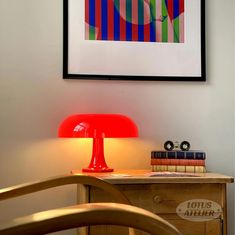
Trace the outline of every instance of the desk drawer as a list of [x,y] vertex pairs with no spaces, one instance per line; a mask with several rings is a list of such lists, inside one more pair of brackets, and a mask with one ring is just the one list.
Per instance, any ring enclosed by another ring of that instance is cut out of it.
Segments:
[[204,199],[211,200],[217,203],[222,206],[221,195],[221,184],[153,184],[151,185],[138,185],[120,186],[120,189],[124,192],[134,205],[138,205],[138,206],[146,209],[158,214],[165,214],[176,213],[176,209],[179,204],[185,201],[196,199]]
[[[221,184],[139,184],[137,185],[117,185],[120,190],[128,197],[132,204],[141,207],[159,215],[162,214],[175,214],[177,206],[181,203],[188,200],[197,199],[204,199],[211,200],[219,204],[223,208],[224,206],[222,200],[222,188]],[[99,190],[91,187],[90,198],[90,202],[111,201],[110,197]]]

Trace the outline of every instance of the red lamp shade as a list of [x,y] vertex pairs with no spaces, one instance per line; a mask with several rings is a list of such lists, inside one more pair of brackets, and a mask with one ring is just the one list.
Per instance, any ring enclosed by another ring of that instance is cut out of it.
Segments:
[[92,157],[88,168],[84,168],[83,171],[88,172],[110,172],[114,170],[108,167],[105,161],[103,147],[103,138],[119,138],[134,137],[138,137],[138,130],[136,125],[129,117],[118,114],[78,114],[67,117],[61,124],[59,128],[58,135],[59,137],[72,138],[93,138],[93,146]]

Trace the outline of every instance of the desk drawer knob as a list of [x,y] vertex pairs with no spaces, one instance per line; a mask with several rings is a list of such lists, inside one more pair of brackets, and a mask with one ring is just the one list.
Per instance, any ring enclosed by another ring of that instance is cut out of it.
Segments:
[[153,202],[157,204],[161,203],[162,201],[161,197],[159,195],[155,195],[153,198]]

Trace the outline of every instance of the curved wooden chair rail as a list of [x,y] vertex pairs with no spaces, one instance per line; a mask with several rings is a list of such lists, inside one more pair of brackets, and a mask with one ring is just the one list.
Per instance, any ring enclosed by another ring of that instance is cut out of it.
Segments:
[[32,193],[36,192],[55,187],[72,184],[80,184],[92,186],[97,187],[109,193],[113,196],[116,202],[127,204],[130,204],[129,200],[127,199],[123,193],[118,190],[115,186],[97,178],[80,174],[81,175],[69,175],[61,176],[50,178],[44,180],[36,181],[24,184],[22,184],[6,188],[0,189],[0,201]]
[[182,235],[176,228],[165,220],[154,214],[146,210],[134,206],[117,203],[91,203],[87,204],[82,204],[74,206],[51,210],[37,213],[27,216],[18,218],[0,226],[0,235],[40,235],[68,229],[92,225],[119,225],[139,229],[153,235]]

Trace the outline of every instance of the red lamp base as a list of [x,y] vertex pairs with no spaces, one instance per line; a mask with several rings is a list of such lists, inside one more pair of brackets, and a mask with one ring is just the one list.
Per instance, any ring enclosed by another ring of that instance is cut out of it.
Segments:
[[108,167],[105,161],[104,155],[103,142],[103,138],[93,138],[93,148],[92,157],[89,165],[87,168],[83,168],[82,171],[85,172],[92,172],[96,173],[101,172],[112,172],[113,170],[113,169]]
[[85,172],[91,172],[95,173],[104,172],[113,172],[113,169],[111,168],[106,167],[98,168],[91,168],[93,167],[89,168],[90,167],[86,168],[83,168],[82,171]]

